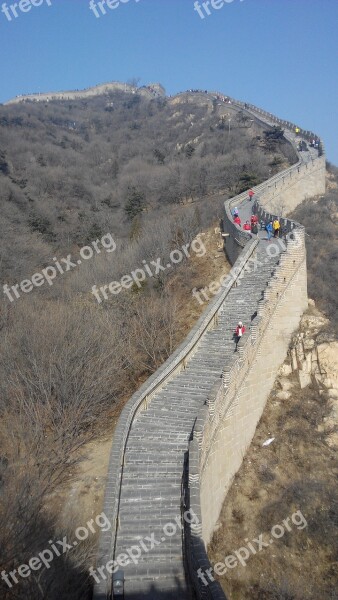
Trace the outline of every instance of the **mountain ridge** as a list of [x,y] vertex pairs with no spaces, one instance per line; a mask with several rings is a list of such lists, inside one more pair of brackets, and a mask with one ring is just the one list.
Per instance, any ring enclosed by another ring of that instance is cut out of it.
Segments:
[[165,97],[165,90],[161,84],[157,83],[153,83],[139,87],[133,83],[126,83],[114,81],[95,85],[81,90],[70,90],[54,92],[50,92],[26,94],[19,95],[11,99],[3,104],[7,105],[30,101],[38,102],[42,101],[61,100],[72,100],[85,98],[89,98],[110,93],[110,92],[121,91],[132,93],[138,93],[147,97]]

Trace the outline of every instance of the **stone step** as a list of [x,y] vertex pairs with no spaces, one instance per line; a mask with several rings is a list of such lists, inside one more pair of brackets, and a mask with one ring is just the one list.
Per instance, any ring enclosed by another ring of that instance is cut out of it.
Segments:
[[[148,440],[150,444],[158,443],[167,440],[170,447],[172,444],[185,445],[188,437],[187,425],[178,427],[177,432],[173,430],[165,429],[163,424],[160,422],[157,429],[155,427],[152,431],[146,430],[142,427],[134,427],[131,432],[128,439],[127,445],[130,446],[131,443],[138,447],[143,447],[144,451],[146,449]],[[166,411],[163,411],[162,419],[166,419]]]
[[212,357],[206,356],[202,356],[194,361],[189,368],[210,368],[217,373],[219,369],[222,364],[223,367],[223,357],[218,355],[216,360]]
[[[128,510],[125,510],[122,506],[119,517],[119,523],[129,523],[133,525],[137,522],[142,522],[146,524],[149,529],[150,523],[149,518],[151,517],[154,507],[149,506],[138,510],[130,511],[128,506]],[[156,523],[156,529],[163,529],[163,526],[169,523],[173,523],[177,527],[177,531],[181,526],[181,516],[177,510],[171,509],[170,511],[170,507],[163,507],[157,516]]]
[[[158,502],[151,503],[146,499],[144,502],[144,506],[139,503],[130,503],[127,505],[121,505],[121,516],[129,516],[131,520],[137,521],[141,514],[145,523],[148,516],[148,529],[151,529],[154,521],[154,511],[156,511],[156,519],[158,518],[160,523],[174,523],[176,518],[178,518],[177,503],[177,497],[169,501],[166,507],[163,499],[161,504]],[[122,540],[123,537],[120,531],[118,531],[118,539]],[[167,515],[168,511],[170,511],[168,517]]]
[[[155,397],[160,401],[162,401],[167,398],[170,397],[170,398],[179,400],[180,396],[178,391],[174,389],[174,387],[178,381],[176,379],[171,381],[170,387],[169,387],[165,390],[161,390],[161,392]],[[202,399],[204,394],[204,391],[200,392],[196,391],[198,392],[194,392],[195,399],[198,403],[198,399]]]
[[[151,575],[156,573],[157,566],[166,562],[172,565],[179,563],[183,565],[182,552],[178,551],[175,551],[174,547],[162,548],[158,546],[152,551],[147,552],[141,545],[137,544],[137,540],[130,540],[127,547],[120,546],[116,548],[116,556],[121,555],[128,554],[128,550],[130,550],[129,561],[131,564],[127,565],[131,572],[133,568],[133,565],[141,566],[145,566]],[[179,546],[181,541],[180,539],[175,539],[176,546]],[[164,541],[163,546],[167,545]],[[146,542],[144,544],[146,547]]]
[[[140,526],[146,529],[146,535],[149,535],[150,532],[154,532],[155,537],[159,540],[164,534],[168,544],[171,544],[172,534],[177,533],[182,533],[183,529],[182,516],[175,506],[158,506],[155,502],[153,507],[149,504],[145,505],[144,510],[139,506],[139,510],[136,511],[137,505],[123,506],[121,508],[121,515],[124,521],[125,522],[130,521],[136,529]],[[155,506],[158,511],[158,521],[155,522],[148,518],[151,517],[151,509]],[[165,526],[169,523],[169,534],[167,529]],[[134,528],[130,533],[134,535]],[[136,534],[140,537],[139,533]]]
[[[146,414],[139,417],[139,418],[134,424],[129,435],[132,437],[136,435],[144,437],[149,434],[151,436],[158,432],[165,433],[169,436],[175,433],[169,420],[162,419],[170,416],[175,420],[182,418],[182,423],[185,424],[189,423],[191,418],[191,408],[180,406],[179,401],[182,405],[182,399],[172,399],[168,398],[166,404],[158,403],[153,407],[149,407],[147,416]],[[159,417],[156,423],[147,418],[149,414],[155,416],[155,410],[158,417]],[[176,430],[183,437],[186,430]]]
[[142,506],[142,502],[155,502],[155,500],[175,503],[179,502],[180,497],[180,493],[175,489],[163,490],[158,491],[156,487],[156,490],[143,490],[142,493],[137,493],[134,495],[130,494],[128,489],[124,494],[122,491],[121,500],[121,506],[124,506],[123,510],[128,510],[128,506],[137,505]]
[[191,383],[197,386],[203,385],[203,387],[208,387],[211,383],[211,386],[215,378],[208,373],[204,374],[193,374],[188,368],[184,374],[174,380],[179,384]]
[[[219,368],[212,368],[212,364],[210,360],[209,365],[205,363],[204,361],[203,366],[207,374],[212,374],[215,378],[220,377],[221,377],[222,370]],[[201,363],[199,364],[194,364],[193,366],[189,367],[189,371],[190,375],[194,375],[194,376],[201,372]]]
[[177,440],[168,441],[165,437],[160,441],[160,444],[158,440],[147,440],[143,442],[143,444],[138,441],[133,441],[132,446],[127,445],[127,457],[131,450],[143,453],[145,455],[152,451],[161,452],[159,453],[168,452],[179,452],[186,448],[187,444],[186,440],[183,441]]
[[150,536],[158,542],[157,545],[154,541],[153,549],[159,549],[162,545],[162,552],[165,552],[173,548],[178,538],[182,538],[182,528],[174,521],[163,521],[163,523],[156,523],[156,526],[148,521],[139,519],[134,519],[132,527],[128,529],[126,521],[124,521],[123,530],[121,520],[119,520],[118,534],[123,533],[123,539],[124,545],[130,545],[142,539]]
[[[172,453],[168,454],[168,450],[164,448],[159,448],[156,452],[156,456],[154,456],[154,453],[148,452],[143,452],[140,457],[140,450],[136,451],[130,450],[129,449],[127,457],[126,455],[127,464],[146,463],[157,464],[160,460],[162,464],[167,464],[171,465],[176,464],[180,461],[183,456],[183,449],[180,451],[170,452]],[[183,459],[182,462],[183,465]]]
[[[162,463],[157,466],[147,464],[142,467],[142,465],[128,465],[128,477],[132,477],[134,476],[139,477],[141,472],[143,476],[149,476],[151,477],[163,475],[164,477],[166,476],[175,475],[179,473],[182,475],[181,468],[176,464],[170,467],[166,466],[162,466]],[[123,475],[126,476],[126,474]]]
[[[219,345],[215,344],[214,346],[210,345],[209,348],[207,345],[201,349],[201,351],[200,355],[198,359],[196,357],[195,361],[197,365],[199,361],[205,360],[209,360],[209,361],[214,359],[219,360],[220,358],[220,349]],[[223,353],[227,352],[226,351],[231,349],[233,342],[232,340],[228,340],[228,345],[224,348]],[[192,361],[191,364],[195,364]],[[203,349],[203,354],[202,352]]]
[[[139,580],[140,584],[144,585],[148,579],[150,581],[156,581],[160,576],[162,585],[162,580],[166,579],[174,583],[176,578],[181,579],[185,581],[182,558],[181,560],[166,561],[168,560],[158,561],[156,565],[152,565],[152,561],[144,562],[142,564],[138,565],[131,564],[124,568],[125,572],[125,579],[128,572],[128,582],[134,579]],[[177,575],[173,574],[177,569]]]
[[[231,339],[224,341],[224,333],[221,334],[223,335],[219,335],[219,340],[216,339],[209,342],[206,342],[204,346],[203,345],[203,350],[208,351],[212,351],[212,350],[218,353],[219,354],[220,352],[224,353],[231,349],[233,346],[233,337],[232,339],[233,334],[231,334]],[[244,321],[243,319],[243,323],[245,323]],[[209,352],[207,352],[208,356]]]
[[[210,389],[210,384],[205,384],[202,382],[198,382],[196,383],[192,377],[189,381],[188,377],[186,380],[182,381],[175,383],[177,382],[171,384],[171,389],[177,391],[187,389],[191,389],[191,391],[195,390],[199,392]],[[211,385],[213,384],[213,381],[210,381]]]
[[[128,494],[122,497],[121,498],[120,510],[122,511],[122,514],[128,514],[136,516],[141,513],[145,513],[148,509],[152,512],[153,516],[164,513],[164,511],[171,510],[176,516],[180,513],[180,508],[177,504],[179,494],[173,492],[171,495],[165,494],[152,496],[148,494],[145,494],[142,499],[140,495],[136,498],[132,496],[128,490]],[[154,520],[150,520],[150,523],[154,523]]]
[[[178,397],[178,393],[175,397],[170,396],[166,399],[165,404],[161,401],[155,402],[148,409],[142,413],[141,417],[136,421],[135,426],[139,426],[140,423],[145,424],[150,423],[159,424],[164,416],[166,420],[166,425],[170,422],[177,422],[178,417],[180,418],[180,422],[188,424],[191,422],[191,408],[187,411],[185,406],[180,409],[180,404],[177,405],[177,411],[172,408],[169,401],[176,402],[174,401],[183,403],[186,400],[182,394]],[[191,406],[194,406],[198,407],[205,397],[205,393],[202,397],[191,396],[190,401]]]

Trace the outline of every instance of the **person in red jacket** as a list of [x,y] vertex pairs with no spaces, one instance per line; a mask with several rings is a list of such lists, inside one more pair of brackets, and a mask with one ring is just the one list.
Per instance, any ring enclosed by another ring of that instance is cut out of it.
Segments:
[[241,226],[241,220],[239,216],[237,215],[234,219],[234,223],[235,223],[239,226]]
[[248,193],[249,199],[251,201],[254,195],[254,193],[252,189],[250,189]]
[[242,322],[243,321],[239,321],[235,331],[235,344],[236,342],[235,352],[237,352],[237,347],[240,340],[243,334],[245,333],[246,329]]
[[248,220],[244,223],[243,228],[243,229],[247,231],[251,231],[251,226],[249,220]]

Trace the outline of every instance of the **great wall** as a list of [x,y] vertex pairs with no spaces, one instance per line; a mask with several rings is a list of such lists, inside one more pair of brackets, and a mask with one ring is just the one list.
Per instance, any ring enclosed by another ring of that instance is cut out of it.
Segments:
[[[285,229],[285,242],[280,241],[278,253],[269,250],[262,231],[257,237],[243,231],[233,223],[230,209],[236,205],[247,218],[252,209],[245,193],[224,202],[225,251],[233,267],[230,275],[224,280],[222,290],[210,303],[184,342],[129,400],[121,414],[113,438],[103,510],[112,523],[112,529],[101,534],[96,570],[97,576],[93,600],[112,599],[113,576],[123,570],[125,600],[151,600],[226,599],[220,586],[211,576],[206,586],[198,573],[212,571],[206,551],[231,482],[251,441],[280,366],[286,355],[291,336],[307,306],[307,289],[305,233],[301,225],[283,217],[280,221]],[[325,192],[325,148],[298,153],[296,147],[295,126],[253,106],[230,99],[232,107],[267,126],[280,125],[297,153],[298,162],[254,188],[255,198],[253,210],[264,219],[289,212],[305,199]],[[235,354],[232,334],[239,317],[248,327]],[[301,130],[299,136],[306,141],[315,137],[312,132]],[[222,96],[214,91],[208,95],[214,99]]]
[[147,98],[162,97],[165,95],[163,87],[159,84],[151,84],[138,88],[132,84],[117,82],[107,82],[82,90],[78,90],[55,92],[24,94],[15,97],[4,103],[7,105],[34,102],[41,102],[60,101],[83,100],[92,98],[96,96],[107,95],[114,92],[120,92],[136,94],[136,93]]

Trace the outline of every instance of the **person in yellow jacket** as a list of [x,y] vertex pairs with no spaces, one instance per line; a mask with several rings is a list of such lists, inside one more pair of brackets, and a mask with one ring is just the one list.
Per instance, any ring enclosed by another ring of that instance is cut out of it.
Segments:
[[298,136],[300,132],[300,129],[297,125],[295,128],[295,134]]
[[273,228],[274,238],[279,237],[280,227],[280,223],[277,217],[273,222]]

